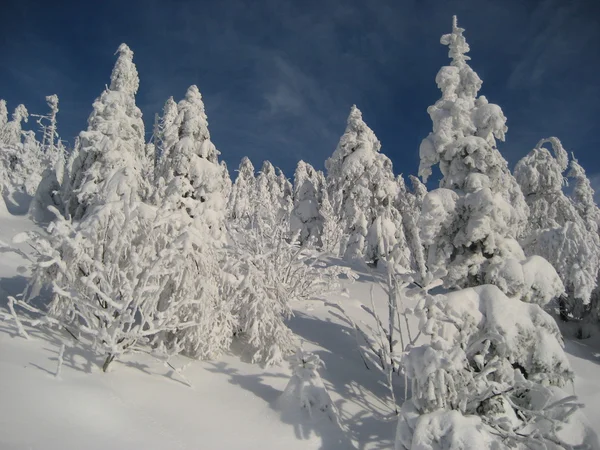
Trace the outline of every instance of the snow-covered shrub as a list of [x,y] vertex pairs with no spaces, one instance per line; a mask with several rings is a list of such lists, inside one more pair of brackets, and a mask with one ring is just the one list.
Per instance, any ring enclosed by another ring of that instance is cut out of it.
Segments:
[[[53,295],[46,312],[46,323],[63,326],[79,339],[89,343],[95,352],[104,357],[104,370],[116,359],[129,352],[147,348],[151,344],[160,345],[161,349],[176,353],[183,351],[194,356],[211,357],[228,348],[234,326],[224,330],[223,322],[229,322],[224,311],[228,306],[227,299],[221,302],[220,281],[222,276],[214,248],[205,238],[207,230],[198,228],[184,212],[152,207],[136,200],[133,194],[129,199],[93,207],[82,221],[73,222],[64,218],[54,208],[57,218],[48,228],[49,235],[31,233],[28,237],[36,253],[33,281],[38,287],[45,285],[51,286]],[[33,295],[40,291],[31,289]]]
[[293,356],[289,358],[292,375],[284,391],[278,400],[281,407],[290,407],[297,406],[308,411],[309,416],[314,417],[314,414],[319,411],[325,415],[328,419],[337,424],[338,420],[336,409],[319,374],[319,370],[323,364],[318,355],[304,351],[302,348],[298,348]]
[[[421,317],[420,331],[430,339],[430,343],[409,349],[402,358],[401,365],[411,382],[412,398],[402,406],[398,424],[396,449],[442,448],[455,449],[472,448],[570,448],[562,441],[573,437],[559,435],[560,428],[578,417],[570,417],[578,407],[573,398],[567,398],[560,388],[572,381],[573,373],[562,347],[562,337],[554,319],[537,305],[525,303],[515,298],[508,297],[492,284],[452,292],[446,295],[430,295],[427,286],[412,293],[423,296],[414,312]],[[469,447],[460,440],[467,437],[473,440]]]
[[300,245],[295,236],[290,237],[285,221],[275,225],[268,220],[263,219],[257,214],[250,229],[233,231],[229,257],[236,261],[236,269],[234,273],[240,281],[237,289],[236,312],[241,336],[251,351],[253,361],[269,365],[279,363],[294,347],[293,334],[284,322],[292,316],[291,302],[314,298],[339,288],[339,276],[351,276],[351,271],[344,267],[328,265],[322,260],[321,255]]

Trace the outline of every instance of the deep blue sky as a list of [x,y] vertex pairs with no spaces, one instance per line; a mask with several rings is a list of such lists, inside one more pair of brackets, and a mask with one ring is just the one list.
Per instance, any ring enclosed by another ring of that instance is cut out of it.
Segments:
[[351,105],[355,102],[383,144],[382,150],[393,160],[395,173],[417,173],[419,143],[432,128],[426,109],[440,97],[434,79],[440,67],[448,63],[447,48],[438,43],[441,35],[451,30],[451,15],[457,14],[471,48],[471,65],[484,81],[481,93],[504,109],[509,128],[506,142],[500,147],[511,166],[542,138],[556,134],[569,151],[574,151],[591,176],[600,174],[600,0],[497,1],[312,0],[118,1],[56,1],[0,0],[0,97],[8,101],[9,110],[23,102],[33,114],[46,112],[44,96],[55,92],[60,98],[59,132],[69,142],[85,127],[92,103],[108,82],[118,45],[124,41],[133,49],[141,83],[137,99],[149,132],[153,118],[170,95],[179,101],[190,84],[197,84],[204,97],[212,138],[232,171],[245,154],[258,166],[267,158],[291,176],[297,160],[303,159],[320,168],[336,146]]

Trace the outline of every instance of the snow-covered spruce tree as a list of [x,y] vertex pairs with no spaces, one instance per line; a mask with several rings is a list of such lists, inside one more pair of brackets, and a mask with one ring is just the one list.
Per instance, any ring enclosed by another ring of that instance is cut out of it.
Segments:
[[238,221],[243,221],[247,223],[254,214],[256,199],[256,192],[257,190],[254,166],[248,157],[243,157],[238,167],[236,180],[233,184],[228,205],[228,216],[231,220]]
[[[228,204],[230,197],[231,193],[233,184],[231,178],[226,162],[223,159],[220,163],[221,175],[223,179],[223,197]],[[226,209],[226,206],[223,207]]]
[[423,201],[428,192],[427,187],[421,182],[419,178],[413,175],[409,175],[410,180],[415,202],[415,207],[420,211],[422,207]]
[[163,108],[163,114],[155,122],[155,126],[153,132],[153,138],[155,146],[156,160],[156,169],[155,180],[158,180],[162,176],[164,180],[167,176],[168,164],[165,168],[165,164],[168,159],[168,153],[170,149],[174,147],[179,138],[179,125],[177,121],[179,116],[177,104],[172,97],[169,97]]
[[[570,169],[567,176],[574,181],[574,188],[571,197],[580,216],[585,222],[588,233],[591,234],[596,244],[600,245],[598,241],[598,228],[600,224],[600,210],[594,200],[595,192],[583,169],[573,155],[570,165]],[[600,318],[600,269],[597,275],[596,286],[590,297],[590,305],[585,307],[586,317],[598,321]],[[582,328],[581,333],[581,337],[589,335],[589,331]],[[590,313],[589,317],[586,313]]]
[[179,102],[177,107],[179,114],[177,120],[179,140],[164,154],[162,163],[164,170],[164,199],[176,209],[184,209],[190,217],[199,219],[207,227],[212,238],[219,240],[224,239],[223,228],[226,184],[218,158],[219,152],[211,141],[204,105],[202,98],[197,86],[193,85],[188,88],[185,98]]
[[282,222],[287,222],[290,210],[292,192],[290,184],[280,170],[278,175],[274,166],[268,161],[264,161],[261,169],[256,179],[256,209],[258,214],[262,219],[274,224]]
[[294,198],[293,185],[280,168],[276,168],[277,176],[278,194],[280,197],[280,203],[279,220],[283,221],[289,225],[290,216],[294,205]]
[[297,166],[294,176],[294,205],[290,219],[290,230],[294,233],[298,232],[298,237],[302,245],[310,241],[317,241],[322,233],[322,218],[319,213],[318,196],[319,198],[317,173],[310,164],[300,161]]
[[[88,120],[88,129],[80,134],[80,147],[78,156],[72,167],[70,186],[68,212],[74,219],[81,219],[92,206],[105,203],[133,193],[136,198],[145,198],[148,194],[150,186],[143,176],[145,153],[144,126],[141,112],[134,102],[139,85],[138,73],[133,61],[133,51],[125,44],[121,44],[117,51],[119,55],[112,72],[110,85],[93,104],[93,111]],[[113,176],[120,171],[126,171],[128,184],[108,184],[110,180],[115,181],[126,178]]]
[[320,238],[321,247],[323,251],[331,253],[337,257],[339,254],[339,248],[343,233],[342,228],[330,202],[328,192],[325,185],[321,191],[321,199],[319,211],[319,215],[322,221],[322,230]]
[[488,285],[456,291],[446,295],[431,295],[427,290],[436,284],[426,281],[423,289],[415,289],[421,298],[415,311],[421,319],[420,331],[430,339],[429,343],[412,348],[403,356],[401,364],[411,383],[412,398],[404,403],[398,420],[396,450],[406,450],[427,448],[462,449],[491,449],[509,448],[522,449],[539,448],[550,449],[585,448],[586,443],[595,448],[593,433],[587,432],[574,397],[568,397],[561,388],[572,381],[573,373],[562,349],[562,336],[553,318],[538,305],[525,303],[504,294],[495,286]]
[[[344,227],[345,237],[341,250],[347,258],[363,258],[366,254],[367,234],[379,215],[385,212],[393,203],[397,190],[390,160],[384,154],[380,153],[381,145],[374,133],[363,120],[361,112],[356,106],[352,106],[347,122],[347,127],[333,154],[325,163],[327,171],[327,181],[329,192],[329,198],[333,203],[334,210]],[[377,232],[386,230],[379,222],[371,233],[370,241],[375,244],[383,239]],[[384,249],[378,247],[369,257],[376,260]]]
[[[503,140],[507,130],[505,118],[499,106],[488,102],[484,96],[476,96],[483,82],[467,63],[469,47],[454,17],[452,32],[441,37],[441,43],[448,46],[452,65],[442,67],[435,78],[443,97],[427,109],[433,123],[433,132],[421,142],[419,175],[425,180],[430,176],[433,165],[438,164],[443,177],[440,182],[440,188],[451,190],[457,194],[452,215],[447,222],[439,224],[439,234],[428,242],[428,264],[430,269],[447,268],[448,274],[444,280],[446,285],[462,287],[482,284],[490,264],[501,264],[504,259],[523,259],[523,253],[516,240],[522,233],[526,224],[528,209],[518,184],[508,169],[506,162],[496,147],[496,139]],[[440,196],[442,192],[432,191],[427,196]]]
[[578,162],[574,155],[572,155],[567,176],[574,181],[574,186],[571,198],[580,216],[585,221],[587,229],[591,232],[597,232],[600,222],[600,209],[597,205],[594,199],[595,193],[583,167]]
[[[402,175],[397,177],[398,193],[395,203],[396,208],[400,215],[402,220],[401,224],[402,238],[397,241],[401,242],[405,240],[407,249],[397,258],[397,262],[419,275],[418,279],[424,279],[427,272],[424,250],[418,226],[421,213],[422,200],[426,194],[426,187],[416,178],[411,176],[411,180],[413,184],[414,192],[408,191]],[[404,260],[409,259],[408,265]],[[402,252],[403,248],[397,251]]]
[[[593,193],[589,204],[589,188],[582,179],[576,186],[573,197],[582,199],[579,211],[576,202],[572,200],[562,191],[566,181],[563,175],[568,166],[568,155],[557,138],[549,138],[539,142],[535,149],[517,163],[515,170],[515,176],[520,184],[530,209],[530,218],[528,222],[527,232],[523,240],[524,249],[527,255],[539,255],[547,259],[557,271],[565,287],[565,292],[559,301],[561,317],[565,320],[570,316],[581,317],[589,303],[591,295],[596,286],[598,271],[600,267],[600,241],[594,219],[586,220],[585,211],[590,211],[593,218],[595,213],[593,209]],[[581,177],[582,173],[577,163],[571,165],[573,175]],[[552,145],[555,157],[543,146],[548,143]]]

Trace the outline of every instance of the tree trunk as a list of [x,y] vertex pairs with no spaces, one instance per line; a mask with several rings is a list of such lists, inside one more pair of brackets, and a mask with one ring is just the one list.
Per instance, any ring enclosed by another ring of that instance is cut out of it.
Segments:
[[107,372],[109,366],[114,359],[116,355],[109,353],[102,367],[103,372]]

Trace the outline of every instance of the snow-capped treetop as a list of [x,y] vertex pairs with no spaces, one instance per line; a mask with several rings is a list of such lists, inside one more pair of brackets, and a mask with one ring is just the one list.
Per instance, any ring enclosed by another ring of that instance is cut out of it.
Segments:
[[[580,307],[589,301],[591,293],[595,289],[600,259],[600,243],[597,232],[598,209],[593,200],[593,191],[583,169],[572,159],[569,175],[575,178],[575,189],[571,198],[567,196],[563,190],[565,183],[564,173],[568,166],[568,155],[558,138],[542,139],[533,150],[518,162],[515,168],[515,175],[521,186],[530,210],[527,233],[523,241],[524,249],[528,255],[539,255],[547,259],[557,271],[564,285],[568,304],[562,314],[572,313],[578,316]],[[550,142],[555,156],[543,145]]]
[[575,206],[581,216],[586,223],[588,230],[597,232],[600,224],[600,210],[594,200],[595,193],[588,178],[584,169],[573,156],[570,163],[570,169],[567,176],[575,180],[575,184],[572,195]]
[[[540,141],[532,151],[518,162],[515,168],[515,177],[519,183],[523,192],[526,197],[543,192],[557,192],[562,191],[563,187],[566,183],[563,174],[568,165],[568,156],[559,139],[552,137]],[[543,145],[550,142],[554,153],[554,157]]]
[[179,114],[177,105],[172,96],[165,102],[162,115],[158,120],[155,126],[154,133],[154,140],[156,147],[157,155],[159,163],[159,171],[161,176],[166,176],[161,167],[164,161],[167,156],[168,150],[172,148],[179,138],[179,132],[177,120]]
[[311,165],[301,160],[298,163],[294,176],[294,187],[293,210],[290,219],[290,228],[292,232],[299,232],[298,238],[301,243],[305,243],[311,237],[318,238],[322,231],[322,219],[319,213],[319,179],[318,174]]
[[459,67],[471,58],[465,55],[471,50],[463,35],[464,29],[457,26],[457,16],[454,14],[452,25],[452,33],[443,35],[440,40],[441,43],[449,46],[449,52],[448,56],[452,59],[452,65]]
[[246,156],[244,156],[241,161],[238,170],[238,178],[241,177],[245,179],[255,178],[255,169],[250,159]]
[[254,212],[256,193],[256,183],[254,166],[248,157],[243,157],[239,165],[237,177],[231,191],[230,200],[228,203],[228,209],[229,217],[236,220],[245,219],[250,219]]
[[222,236],[223,214],[225,200],[224,196],[226,188],[222,169],[218,161],[219,152],[211,141],[208,127],[208,123],[202,98],[197,86],[193,85],[188,88],[185,98],[177,104],[178,114],[176,121],[179,139],[172,148],[168,149],[163,159],[163,163],[165,167],[166,196],[172,201],[175,208],[185,208],[190,217],[201,218],[203,223],[208,226],[214,238],[220,240]]
[[[369,228],[383,211],[394,203],[398,188],[392,170],[392,164],[388,157],[380,153],[381,145],[375,134],[363,120],[360,110],[354,105],[351,109],[347,122],[347,126],[333,154],[325,163],[327,171],[327,182],[335,213],[340,219],[349,238],[341,250],[347,258],[355,258],[364,256],[365,248],[365,240]],[[370,237],[375,238],[372,232]]]
[[367,125],[363,120],[361,111],[353,104],[347,121],[347,127],[339,142],[337,147],[333,154],[325,163],[326,168],[328,172],[328,178],[332,179],[337,178],[348,181],[356,181],[351,177],[359,177],[364,175],[364,167],[370,165],[377,154],[381,150],[381,145],[375,134]]
[[111,79],[110,90],[122,92],[127,94],[133,96],[137,93],[139,86],[139,79],[137,70],[135,65],[133,62],[133,51],[124,43],[122,43],[115,54],[119,54],[119,56],[111,74]]
[[[578,222],[577,213],[568,197],[562,192],[566,182],[563,174],[568,165],[568,156],[559,139],[552,137],[547,139],[542,139],[533,150],[516,164],[514,173],[529,206],[530,212],[530,218],[527,225],[532,230],[538,229],[553,228],[564,225],[567,221]],[[552,155],[548,149],[543,146],[550,142],[555,156]]]
[[135,95],[139,82],[136,69],[132,61],[133,52],[123,44],[118,50],[119,56],[111,77],[111,87],[103,92],[93,105],[93,110],[88,120],[88,129],[80,134],[80,153],[72,168],[70,188],[72,192],[67,195],[70,199],[69,212],[74,218],[80,219],[91,204],[103,204],[108,198],[125,195],[125,191],[139,197],[146,197],[149,193],[149,185],[142,175],[145,153],[144,125],[141,112],[135,103]]
[[416,205],[420,211],[423,200],[427,194],[428,191],[426,185],[421,182],[419,178],[413,175],[409,175],[409,180],[411,181],[412,189],[415,199]]
[[194,153],[200,157],[216,164],[219,153],[215,146],[210,140],[210,134],[208,130],[208,122],[202,97],[196,85],[191,85],[186,92],[185,98],[178,103],[178,115],[177,122],[179,125],[179,141],[175,147],[179,153],[183,147],[190,146],[194,146]]
[[[433,124],[433,131],[422,143],[420,147],[421,162],[418,174],[426,181],[431,174],[431,167],[439,163],[443,177],[441,187],[453,188],[452,184],[460,189],[466,175],[460,172],[476,171],[490,175],[497,171],[496,178],[508,169],[504,167],[506,163],[501,156],[495,154],[496,139],[504,140],[507,129],[506,119],[498,105],[490,104],[484,96],[476,97],[483,82],[466,62],[469,58],[465,54],[469,49],[462,32],[465,30],[456,26],[456,17],[453,19],[453,33],[442,36],[441,43],[450,47],[449,55],[452,59],[451,65],[442,67],[436,77],[436,82],[442,93],[442,98],[428,108]],[[462,152],[462,161],[456,161]]]
[[223,180],[223,196],[225,200],[229,200],[232,188],[232,182],[230,174],[226,163],[223,159],[220,164],[221,173]]

